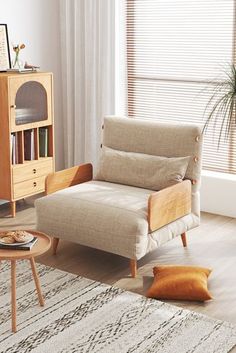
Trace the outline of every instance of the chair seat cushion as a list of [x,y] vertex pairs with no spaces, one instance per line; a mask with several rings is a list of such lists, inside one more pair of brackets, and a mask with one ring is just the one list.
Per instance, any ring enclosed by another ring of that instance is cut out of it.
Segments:
[[127,236],[139,236],[148,234],[147,210],[147,200],[152,191],[145,189],[99,181],[90,181],[57,192],[37,200],[36,204],[38,223],[47,223],[50,229],[56,228],[57,232],[59,226],[62,232],[66,232],[68,227],[77,229],[79,234],[80,239],[90,237],[91,241],[104,238],[106,233],[111,237]]
[[129,186],[100,181],[92,181],[81,184],[62,190],[50,195],[37,199],[35,203],[37,219],[37,230],[44,232],[51,236],[114,253],[125,257],[139,259],[149,252],[184,232],[198,225],[199,221],[198,217],[192,214],[186,216],[154,232],[148,234],[147,209],[147,202],[149,195],[154,191]]

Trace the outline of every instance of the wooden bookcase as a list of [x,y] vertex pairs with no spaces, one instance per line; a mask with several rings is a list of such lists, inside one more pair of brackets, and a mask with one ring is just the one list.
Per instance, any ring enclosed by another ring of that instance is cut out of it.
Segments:
[[[11,213],[14,218],[16,209],[16,201],[45,191],[45,179],[48,174],[54,171],[54,141],[53,118],[53,79],[51,73],[37,72],[39,73],[0,73],[0,199],[7,200],[11,202]],[[46,137],[43,141],[44,152],[42,157],[42,131]]]

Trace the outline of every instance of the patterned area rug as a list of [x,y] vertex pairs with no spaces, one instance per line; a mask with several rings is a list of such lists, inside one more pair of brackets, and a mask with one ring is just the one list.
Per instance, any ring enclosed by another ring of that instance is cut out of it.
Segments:
[[236,343],[236,328],[231,324],[209,318],[205,316],[176,307],[116,288],[57,270],[41,265],[37,265],[46,302],[46,306],[42,308],[38,306],[37,298],[28,262],[17,262],[17,323],[18,333],[12,334],[10,330],[10,302],[9,289],[10,268],[9,263],[1,263],[0,294],[0,351],[7,353],[23,353],[27,352],[40,353],[48,352],[53,353],[89,353],[93,352],[116,353],[146,353],[150,352],[171,353],[227,353]]

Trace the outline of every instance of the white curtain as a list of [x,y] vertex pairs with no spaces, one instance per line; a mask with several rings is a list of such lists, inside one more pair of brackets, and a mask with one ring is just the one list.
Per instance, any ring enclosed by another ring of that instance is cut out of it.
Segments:
[[62,77],[62,100],[63,109],[65,166],[68,167],[85,162],[91,162],[96,166],[100,147],[102,130],[101,131],[103,117],[107,114],[114,114],[115,110],[115,0],[60,0],[61,37]]

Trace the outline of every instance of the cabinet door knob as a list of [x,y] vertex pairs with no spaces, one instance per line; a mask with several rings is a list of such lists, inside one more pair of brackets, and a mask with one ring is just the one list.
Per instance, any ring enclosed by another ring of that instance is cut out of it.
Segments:
[[10,108],[15,109],[16,107],[15,103],[14,105],[11,105]]
[[33,186],[36,187],[37,185],[36,181],[35,183],[34,181]]
[[36,174],[36,169],[33,169],[33,173]]

